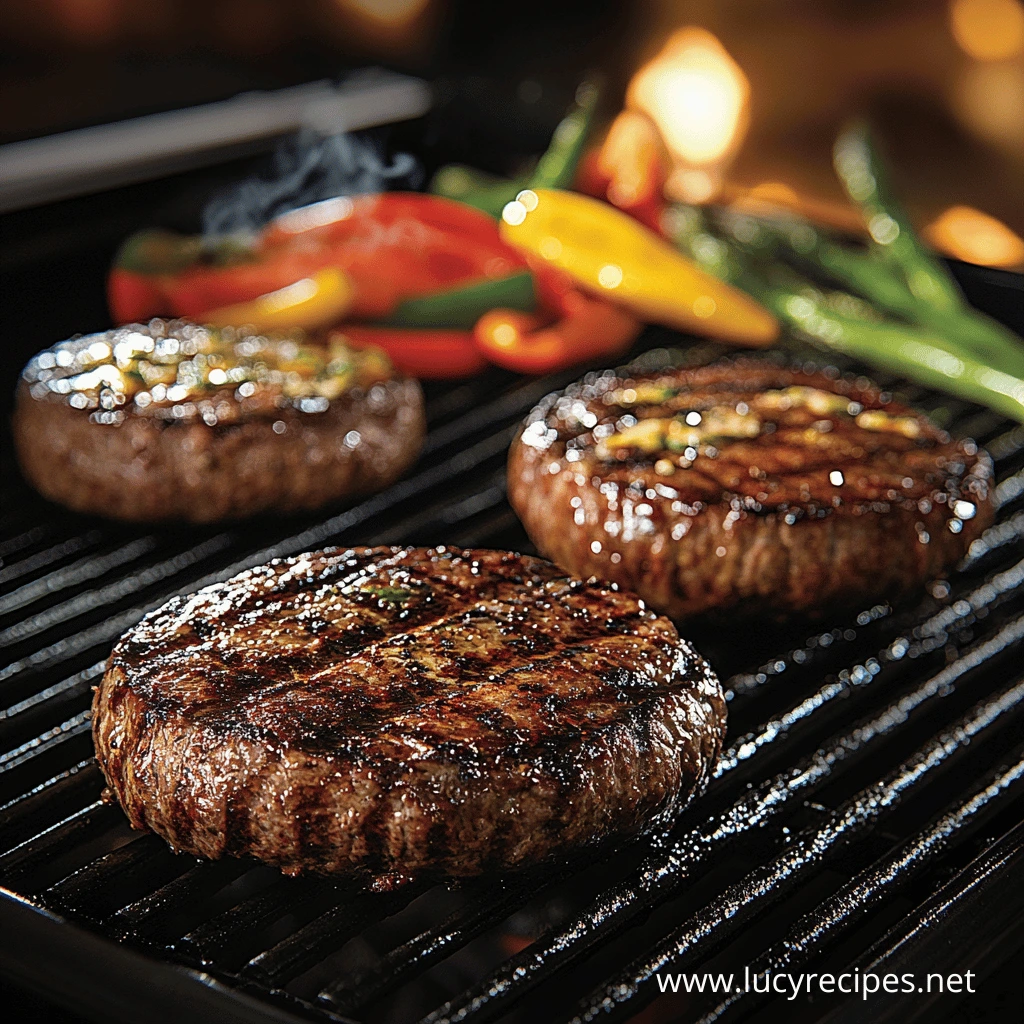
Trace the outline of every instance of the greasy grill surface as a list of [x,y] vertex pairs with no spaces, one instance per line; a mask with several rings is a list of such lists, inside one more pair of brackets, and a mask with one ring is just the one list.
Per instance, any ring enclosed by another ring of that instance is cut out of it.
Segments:
[[[722,677],[730,704],[729,736],[713,782],[664,842],[635,841],[618,852],[508,878],[485,876],[459,887],[423,884],[376,894],[354,882],[283,878],[276,870],[244,861],[203,862],[170,853],[160,838],[130,831],[120,810],[100,800],[103,781],[90,749],[89,703],[114,640],[162,601],[266,561],[332,543],[439,543],[529,550],[504,499],[503,458],[521,417],[563,378],[524,382],[494,372],[484,379],[428,391],[429,435],[423,457],[404,479],[383,493],[320,518],[153,532],[74,517],[42,503],[4,469],[8,494],[0,538],[0,643],[6,655],[0,674],[0,883],[25,902],[0,901],[6,961],[41,986],[57,987],[91,1013],[175,1019],[167,999],[194,999],[194,1020],[626,1020],[654,1001],[644,1020],[671,1020],[684,1009],[683,997],[660,996],[654,973],[776,965],[792,971],[895,961],[901,970],[963,971],[969,957],[919,940],[941,891],[943,913],[959,921],[986,892],[1019,892],[1021,846],[1024,601],[1024,430],[984,411],[892,381],[881,382],[947,417],[953,434],[974,436],[994,457],[998,516],[950,578],[893,607],[882,603],[814,624],[686,632]],[[759,1009],[760,996],[707,996],[684,1003],[689,1019],[740,1020]],[[967,916],[978,949],[998,949],[1006,914]],[[115,1010],[107,994],[115,987],[138,1011]],[[73,921],[74,929],[56,929],[32,907]],[[824,1015],[830,1004],[815,1004],[807,1019]]]

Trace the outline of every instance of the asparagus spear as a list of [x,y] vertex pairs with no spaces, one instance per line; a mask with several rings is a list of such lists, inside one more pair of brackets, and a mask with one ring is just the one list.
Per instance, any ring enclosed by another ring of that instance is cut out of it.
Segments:
[[676,244],[695,259],[702,268],[738,286],[766,305],[794,332],[822,346],[988,407],[1024,423],[1024,379],[990,366],[960,350],[947,339],[921,328],[875,319],[857,298],[841,293],[828,297],[790,269],[775,267],[768,270],[732,244],[711,234],[697,210],[675,207],[665,222]]
[[790,254],[797,262],[821,271],[847,288],[867,298],[876,306],[946,339],[958,350],[1011,375],[1024,376],[1024,345],[1011,333],[1000,328],[998,332],[976,330],[977,313],[941,309],[917,298],[894,272],[890,263],[879,259],[870,252],[859,251],[831,240],[807,222],[791,219],[774,221],[726,212],[717,219],[730,237],[749,253],[774,259],[780,249]]
[[904,211],[891,192],[885,170],[864,123],[856,123],[841,134],[834,148],[835,167],[847,193],[862,208],[872,241],[872,249],[905,283],[908,290],[919,303],[912,320],[953,335],[977,355],[1021,373],[1024,344],[1012,332],[969,306],[949,272],[920,240]]

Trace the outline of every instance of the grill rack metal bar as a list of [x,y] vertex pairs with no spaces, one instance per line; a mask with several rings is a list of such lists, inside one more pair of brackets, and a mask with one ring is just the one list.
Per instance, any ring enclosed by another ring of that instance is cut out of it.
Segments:
[[[962,973],[977,966],[979,975],[984,975],[986,962],[992,963],[995,946],[1016,931],[1018,939],[1024,928],[1024,820],[1012,828],[897,923],[880,940],[852,963],[851,968],[865,972],[926,974],[934,971]],[[910,1021],[934,1016],[938,994],[914,994],[909,1000],[905,994],[882,1000],[871,1008],[870,1017],[863,1006],[843,1006],[828,1015],[827,1024],[864,1024],[868,1021]],[[959,941],[953,945],[947,941],[947,928],[954,929]],[[953,962],[950,946],[960,955]]]
[[[968,560],[967,570],[953,581],[953,591],[945,605],[923,617],[908,616],[899,610],[882,609],[865,623],[857,622],[854,641],[847,641],[840,629],[840,636],[825,654],[820,650],[812,652],[803,664],[792,657],[795,652],[805,650],[799,643],[790,647],[785,656],[786,665],[782,672],[764,673],[765,681],[745,686],[731,686],[731,708],[737,715],[737,722],[752,712],[764,720],[762,729],[754,730],[755,736],[770,729],[775,738],[757,745],[753,756],[739,759],[736,766],[723,772],[698,810],[708,811],[723,799],[751,773],[750,777],[791,749],[803,750],[816,734],[831,726],[830,715],[840,710],[841,704],[849,708],[849,700],[840,702],[833,696],[820,701],[813,695],[834,684],[826,682],[825,687],[814,685],[810,696],[792,706],[808,705],[809,713],[786,720],[780,730],[777,720],[786,717],[776,711],[766,717],[756,710],[773,705],[782,693],[778,688],[783,681],[788,686],[806,687],[816,673],[833,672],[842,661],[849,667],[840,670],[839,691],[853,697],[859,705],[875,703],[881,694],[879,687],[872,685],[875,677],[867,669],[870,679],[861,679],[856,670],[866,671],[864,663],[868,660],[862,646],[867,638],[882,640],[884,634],[894,642],[900,638],[907,640],[910,648],[917,643],[919,658],[905,653],[900,660],[884,664],[880,677],[893,686],[892,674],[901,679],[900,671],[908,666],[912,669],[907,674],[913,677],[916,671],[942,655],[942,645],[949,642],[962,651],[954,664],[963,670],[960,675],[970,671],[972,680],[979,670],[986,673],[984,686],[991,685],[995,665],[1002,663],[1007,646],[1019,642],[1013,626],[1016,621],[1011,614],[1020,596],[1019,586],[1012,577],[1014,566],[1007,567],[1005,559],[1019,544],[1024,528],[1024,513],[1013,511],[1013,504],[1024,492],[1024,476],[1013,468],[1024,450],[1024,432],[1019,427],[1008,430],[991,414],[958,404],[956,412],[992,434],[987,446],[1012,473],[1000,486],[1000,497],[1004,499],[1005,511],[1003,522],[989,533],[988,547]],[[488,906],[487,886],[464,907],[461,920],[472,924],[471,928],[447,930],[439,926],[429,928],[384,954],[381,963],[385,968],[352,979],[353,984],[346,988],[344,975],[334,987],[337,1003],[322,1003],[317,1008],[293,994],[281,997],[311,1018],[336,1019],[338,1011],[351,1012],[350,1007],[367,1006],[395,981],[412,977],[464,945],[480,932],[501,922],[510,906],[513,910],[518,899],[510,899],[508,906]],[[414,530],[434,531],[443,527],[449,541],[455,543],[467,537],[478,537],[488,542],[507,533],[515,521],[502,502],[503,489],[500,473],[482,480],[481,473],[490,463],[498,472],[503,446],[498,443],[499,452],[489,459],[485,458],[470,466],[456,480],[465,482],[464,492],[451,498],[443,497],[425,508],[418,498],[410,499],[409,504],[416,504],[417,508],[401,518],[395,525],[385,527],[381,535],[387,539],[403,540]],[[162,929],[168,914],[173,915],[175,906],[201,913],[201,904],[196,902],[211,874],[226,867],[222,865],[200,864],[187,859],[180,874],[156,888],[153,892],[139,897],[105,917],[107,930],[136,945],[149,946],[154,955],[189,961],[194,953],[182,948],[175,950],[167,944],[171,937]],[[290,961],[286,955],[276,962],[270,954],[275,950],[287,949],[289,942],[294,951],[305,941],[295,938],[306,929],[316,926],[321,919],[316,918],[278,942],[276,946],[252,957],[236,976],[230,965],[217,959],[219,949],[215,941],[209,948],[212,963],[220,977],[237,988],[261,994],[267,999],[273,998],[273,991],[310,965],[311,958],[326,956],[339,947],[328,935],[322,942],[314,942],[303,958]],[[64,641],[59,640],[39,650],[21,655],[22,660],[32,659],[17,676],[21,681],[18,685],[28,687],[36,676],[46,679],[47,674],[90,650],[80,645],[84,640],[97,638],[102,627],[109,627],[112,623],[109,618],[103,622],[86,625],[77,635],[88,633],[75,649],[60,646]],[[89,683],[67,684],[62,691],[60,685],[65,681],[59,678],[45,688],[55,690],[43,698],[39,687],[10,705],[18,708],[8,724],[28,727],[29,722],[46,724],[45,715],[61,707],[61,693],[68,695],[70,700],[85,698]],[[110,875],[109,866],[116,863],[116,858],[97,868],[98,859],[94,857],[63,879],[52,882],[49,900],[68,900],[67,912],[79,916],[82,908],[75,895],[74,885],[67,881],[79,872],[93,870],[92,878],[101,886]],[[923,699],[920,705],[912,704],[900,720],[897,716],[885,734],[898,741],[904,722],[924,721],[923,714],[938,703],[932,699],[948,692],[958,692],[958,676],[945,686],[939,683],[935,693]],[[323,539],[302,543],[299,547],[308,547],[343,534],[344,530],[362,528],[379,513],[360,516],[351,526],[340,526],[334,534],[322,532],[327,523],[311,527],[275,545],[265,546],[251,555],[258,562],[268,556],[267,552],[291,541],[310,536],[310,531],[317,531]],[[414,951],[440,935],[449,937],[434,959],[422,961],[397,975],[389,976],[386,966],[389,962],[395,967],[402,968],[401,951]],[[36,792],[35,800],[42,801],[50,787],[60,787],[61,771],[33,784],[32,789],[19,795],[7,805],[13,812],[23,805],[29,810],[32,799],[30,792]],[[464,396],[445,405],[447,398],[443,394],[435,403],[448,418],[448,425],[458,422],[460,402],[474,403],[480,395],[471,386]],[[443,455],[448,444],[458,443],[458,431],[450,431],[453,437],[445,439],[442,426],[431,434],[432,439],[440,434],[441,440],[428,442],[429,462]],[[182,589],[190,590],[201,583],[223,578],[249,560],[244,556],[229,566],[212,568],[199,582],[187,582]],[[66,849],[61,838],[54,839],[53,829],[69,828],[76,815],[72,814],[49,826],[46,832],[53,849]],[[38,864],[28,848],[34,841],[30,839],[25,843],[19,844],[18,850],[25,858],[19,871],[20,877],[25,878],[31,873],[33,863]],[[474,429],[487,430],[518,417],[524,409],[520,408],[519,413],[511,413],[503,420],[504,413]],[[133,613],[141,616],[142,610],[134,608],[114,612],[113,619],[120,623]],[[31,546],[45,541],[46,530],[33,534],[33,539],[19,549],[31,551]],[[529,382],[539,397],[553,386],[550,382]],[[232,865],[227,873],[232,875],[237,871],[244,881],[251,869],[244,865]],[[397,894],[394,903],[395,908],[411,900],[413,893]],[[138,857],[140,863],[146,859],[141,845],[135,854],[122,853],[121,857]],[[515,400],[503,395],[498,401],[506,401],[505,410],[515,407]],[[893,714],[899,702],[873,717],[880,719],[887,712]],[[840,765],[844,768],[859,762],[857,757],[852,756]],[[26,772],[33,762],[31,758],[19,766],[19,772]],[[478,410],[470,409],[462,418],[469,418],[478,415]],[[973,645],[968,634],[973,629],[979,634]],[[734,739],[731,744],[734,755],[742,744]],[[19,716],[39,713],[40,718],[24,718],[18,723]],[[382,512],[378,515],[405,513],[403,509],[395,506],[393,513]],[[93,646],[98,647],[109,641],[110,637],[96,641]],[[384,906],[369,899],[367,906],[374,905],[378,911]],[[838,773],[831,769],[825,777],[830,781]],[[798,801],[786,804],[785,810],[788,814]],[[851,644],[848,656],[841,655],[847,643]],[[312,938],[317,930],[305,931],[305,938]],[[919,692],[920,686],[911,685],[910,693]],[[938,644],[930,652],[924,648],[934,642]],[[344,940],[344,934],[338,931],[333,938]],[[329,522],[345,518],[347,513],[342,513]],[[4,728],[4,717],[0,713],[0,731]],[[152,602],[157,603],[167,596],[166,592]],[[134,841],[141,844],[147,843],[144,837]],[[508,423],[508,432],[514,429],[515,423]],[[474,440],[471,431],[463,439]],[[0,857],[0,876],[5,861]],[[491,438],[476,441],[477,447]],[[1002,637],[996,644],[990,643],[995,637]],[[917,390],[904,388],[914,394],[921,395]],[[782,813],[772,821],[783,821]],[[757,678],[759,672],[749,672],[750,676]],[[964,661],[974,656],[977,662]],[[455,925],[459,926],[460,918],[455,917]],[[90,875],[80,875],[79,882]],[[192,574],[186,570],[181,578]],[[429,489],[421,493],[429,497]],[[347,906],[344,902],[338,904],[339,908]],[[840,767],[838,760],[832,769]],[[97,832],[102,832],[102,826],[97,826]],[[68,839],[79,833],[71,832]],[[692,820],[692,812],[685,820]],[[985,579],[977,580],[982,573]],[[33,820],[30,814],[25,821]],[[584,949],[581,956],[589,951]]]
[[[748,965],[752,976],[791,970],[802,965],[832,946],[870,910],[889,896],[891,891],[902,887],[942,853],[950,843],[964,834],[981,812],[991,810],[993,803],[1005,798],[1008,790],[1024,778],[1024,756],[1008,767],[1000,767],[965,799],[950,808],[914,837],[858,875],[823,902],[814,914],[805,915],[787,933],[784,938]],[[752,991],[734,993],[701,1017],[697,1024],[715,1024],[748,1014],[771,998]]]
[[[680,927],[589,996],[580,1012],[572,1018],[573,1024],[584,1024],[598,1018],[613,1021],[634,1013],[658,993],[645,983],[668,964],[681,971],[718,949],[743,926],[789,892],[805,873],[815,869],[843,843],[849,842],[898,805],[931,772],[945,765],[974,739],[1024,707],[1024,682],[1019,682],[994,700],[985,702],[913,754],[896,769],[828,815],[825,825],[805,830],[774,860],[757,868],[704,907]],[[1024,778],[1024,766],[1019,761],[1000,788]]]

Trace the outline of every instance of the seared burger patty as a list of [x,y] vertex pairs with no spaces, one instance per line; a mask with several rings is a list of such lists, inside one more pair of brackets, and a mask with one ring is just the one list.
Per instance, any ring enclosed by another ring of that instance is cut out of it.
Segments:
[[367,873],[383,885],[428,874],[468,876],[530,864],[602,838],[628,835],[668,823],[706,782],[720,748],[726,709],[716,676],[673,627],[629,593],[568,577],[547,561],[503,552],[366,548],[326,551],[274,562],[163,606],[126,634],[115,648],[93,706],[96,755],[111,788],[135,827],[152,829],[176,849],[211,858],[250,855],[294,872]]
[[153,321],[65,342],[34,357],[21,375],[14,421],[14,437],[23,474],[44,496],[79,510],[127,520],[180,520],[205,522],[242,517],[265,511],[287,512],[310,508],[389,485],[416,459],[424,434],[423,399],[417,381],[396,378],[386,357],[376,350],[356,352],[342,345],[322,348],[290,340],[250,336],[230,330],[214,331],[181,322]]
[[952,566],[993,518],[991,461],[973,442],[953,440],[920,413],[891,401],[863,378],[848,380],[747,359],[621,378],[608,374],[549,397],[531,413],[510,454],[509,498],[539,550],[570,572],[616,582],[642,596],[656,609],[675,618],[724,610],[736,613],[815,611],[823,606],[899,595]]

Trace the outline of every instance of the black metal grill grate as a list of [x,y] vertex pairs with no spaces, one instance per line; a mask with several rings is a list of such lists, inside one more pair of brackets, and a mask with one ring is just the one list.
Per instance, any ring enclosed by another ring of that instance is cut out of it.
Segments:
[[[1024,673],[1024,430],[982,410],[903,386],[909,398],[950,415],[952,428],[985,443],[998,464],[1000,517],[948,583],[897,609],[882,604],[822,625],[688,632],[717,667],[729,689],[730,735],[714,783],[667,837],[517,877],[374,894],[348,882],[284,878],[269,868],[238,861],[207,863],[173,855],[158,838],[131,832],[119,810],[100,801],[101,776],[92,758],[87,706],[110,646],[124,629],[161,601],[268,559],[332,543],[438,543],[530,549],[504,498],[504,455],[520,418],[543,395],[575,375],[529,382],[496,372],[469,383],[430,389],[428,446],[416,470],[393,488],[322,521],[264,521],[234,527],[150,532],[71,517],[33,497],[5,464],[6,511],[0,523],[0,707],[0,883],[14,896],[0,900],[0,928],[11,969],[81,1009],[123,1019],[270,1020],[460,1021],[623,1020],[646,1010],[643,1021],[756,1019],[765,998],[755,993],[692,997],[659,995],[658,971],[734,971],[898,962],[907,970],[980,970],[980,954],[929,945],[923,922],[968,921],[974,950],[990,950],[1009,935],[1024,879]],[[803,1005],[804,1020],[858,1018],[859,1006]],[[1004,912],[962,913],[984,898]],[[920,1000],[899,1012],[907,1020],[928,1003]]]

